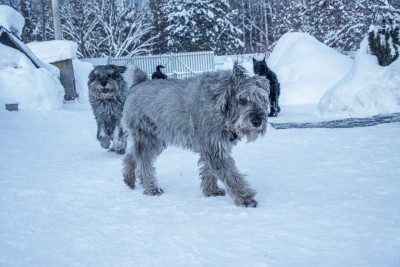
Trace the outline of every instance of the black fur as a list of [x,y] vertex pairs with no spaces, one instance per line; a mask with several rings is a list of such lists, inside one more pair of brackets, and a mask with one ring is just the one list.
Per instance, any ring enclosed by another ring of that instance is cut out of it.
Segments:
[[269,80],[270,84],[270,91],[269,95],[270,107],[270,111],[268,116],[272,117],[276,117],[281,110],[280,105],[279,107],[280,86],[278,79],[276,75],[267,65],[264,56],[264,59],[259,61],[253,58],[253,67],[254,73],[265,77]]
[[162,68],[166,68],[165,67],[161,65],[157,65],[159,66],[156,66],[156,70],[152,75],[152,79],[167,79],[167,75],[163,73],[162,73],[160,69]]

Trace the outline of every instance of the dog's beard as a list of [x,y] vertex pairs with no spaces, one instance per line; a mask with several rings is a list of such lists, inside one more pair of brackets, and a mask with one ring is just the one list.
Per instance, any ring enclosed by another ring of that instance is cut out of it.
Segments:
[[246,137],[246,140],[249,144],[249,142],[253,142],[259,138],[259,137],[264,135],[266,132],[267,125],[267,121],[262,121],[262,125],[258,127],[254,127],[251,122],[250,117],[246,116],[240,116],[239,118],[234,125],[235,131],[239,136],[243,136]]

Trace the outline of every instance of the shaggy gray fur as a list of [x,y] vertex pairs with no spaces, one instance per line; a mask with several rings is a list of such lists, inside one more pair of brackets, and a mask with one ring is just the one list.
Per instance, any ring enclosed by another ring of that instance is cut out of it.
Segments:
[[89,99],[97,124],[97,139],[102,147],[118,154],[124,154],[126,147],[126,135],[123,130],[121,123],[122,111],[126,98],[129,93],[129,89],[125,81],[122,76],[126,69],[124,66],[108,65],[99,65],[94,68],[89,75],[88,87],[89,89]]
[[157,157],[167,145],[179,146],[200,154],[199,163],[202,193],[206,196],[220,196],[225,195],[225,191],[217,186],[218,178],[225,184],[228,193],[237,206],[256,207],[257,203],[254,199],[256,192],[250,188],[242,173],[236,168],[234,160],[231,155],[232,148],[241,138],[246,137],[248,141],[253,141],[266,132],[268,113],[268,97],[269,85],[266,78],[256,75],[252,77],[247,76],[242,66],[235,64],[233,71],[224,71],[210,72],[191,78],[180,80],[173,79],[161,80],[152,80],[133,86],[132,91],[125,104],[122,121],[132,139],[133,143],[129,153],[125,155],[123,172],[125,184],[134,189],[137,176],[144,189],[144,195],[159,195],[164,192],[157,184],[155,173],[154,162]]

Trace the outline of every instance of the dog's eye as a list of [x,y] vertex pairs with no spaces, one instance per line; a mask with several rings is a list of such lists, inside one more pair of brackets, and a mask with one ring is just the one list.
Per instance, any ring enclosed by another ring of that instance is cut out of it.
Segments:
[[112,74],[107,74],[107,78],[111,78],[112,76]]

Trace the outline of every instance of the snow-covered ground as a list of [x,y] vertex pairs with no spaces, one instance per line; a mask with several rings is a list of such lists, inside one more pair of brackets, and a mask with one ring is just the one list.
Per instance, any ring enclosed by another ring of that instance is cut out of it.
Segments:
[[[59,81],[46,69],[37,69],[20,53],[0,45],[0,192],[0,266],[14,267],[59,266],[247,266],[296,267],[323,266],[400,267],[400,122],[363,128],[339,129],[300,129],[276,130],[270,127],[265,137],[251,144],[241,143],[234,149],[234,157],[240,170],[248,174],[248,181],[258,193],[256,197],[259,204],[256,209],[236,207],[228,196],[205,198],[200,191],[196,155],[178,148],[168,148],[161,155],[156,164],[160,185],[166,193],[158,197],[144,196],[140,186],[133,191],[122,182],[122,157],[101,149],[95,137],[96,126],[87,98],[87,78],[92,66],[74,59],[74,68],[80,101],[63,105]],[[380,68],[362,46],[354,61],[342,56],[305,34],[290,33],[279,41],[268,62],[276,72],[282,84],[281,114],[270,122],[292,122],[319,121],[339,116],[350,117],[400,111],[398,70],[399,60],[392,67]],[[17,100],[20,104],[19,112],[6,112],[3,103]],[[4,19],[10,27],[19,28],[19,23]],[[243,63],[251,74],[251,57]],[[228,57],[222,67],[228,68],[234,61]]]
[[260,205],[256,209],[235,207],[230,197],[203,198],[199,189],[200,182],[197,171],[197,156],[177,148],[168,148],[160,157],[157,163],[159,182],[165,192],[161,197],[144,196],[140,187],[132,191],[122,182],[121,167],[122,157],[101,149],[95,138],[96,126],[90,110],[75,109],[71,104],[68,109],[48,111],[24,112],[0,112],[0,138],[1,142],[0,173],[0,266],[236,266],[349,266],[394,267],[400,265],[400,124],[389,124],[366,128],[332,129],[275,130],[270,127],[265,137],[251,144],[240,143],[233,151],[238,167],[247,174],[252,187],[258,191],[256,198]]

